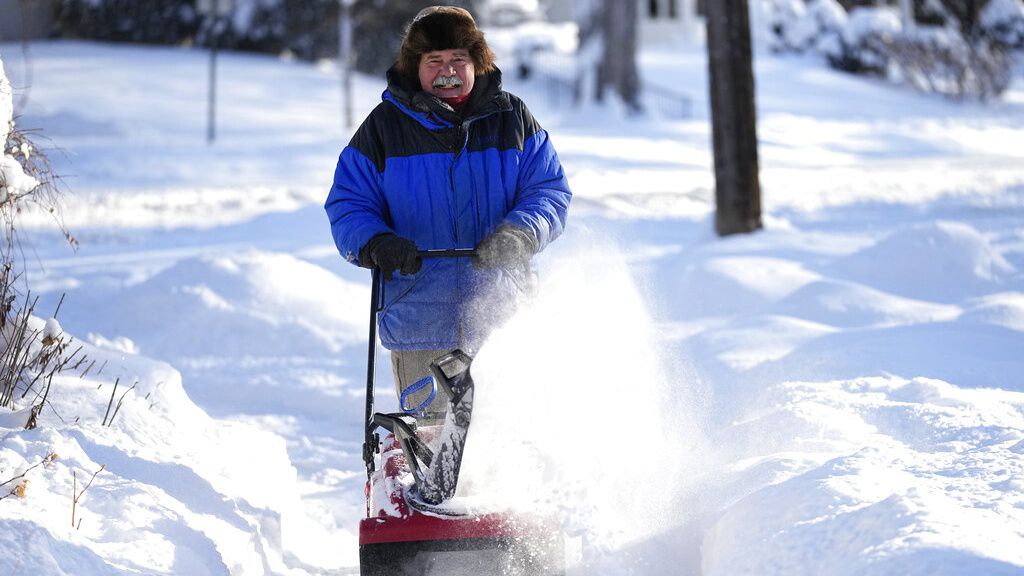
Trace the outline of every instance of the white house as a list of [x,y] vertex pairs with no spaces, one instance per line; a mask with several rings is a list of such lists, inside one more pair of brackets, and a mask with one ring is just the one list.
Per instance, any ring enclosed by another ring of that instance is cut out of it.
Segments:
[[639,35],[642,43],[649,45],[668,43],[679,39],[696,40],[704,39],[704,6],[705,0],[640,0],[640,26]]
[[[701,40],[704,36],[704,5],[707,0],[638,0],[639,37],[642,44],[648,45],[663,44],[681,39],[692,40]],[[542,0],[547,20],[554,22],[576,21],[576,0]]]

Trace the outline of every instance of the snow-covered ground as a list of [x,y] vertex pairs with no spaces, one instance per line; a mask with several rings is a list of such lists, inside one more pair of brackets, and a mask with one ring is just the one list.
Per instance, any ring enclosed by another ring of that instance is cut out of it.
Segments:
[[[765,231],[721,240],[711,233],[712,194],[704,58],[699,46],[644,53],[644,77],[690,95],[694,117],[623,119],[610,110],[552,108],[543,86],[506,79],[551,133],[576,193],[566,234],[538,259],[543,288],[535,303],[493,336],[475,363],[479,401],[466,461],[465,489],[506,496],[510,505],[554,505],[573,533],[587,535],[588,549],[578,574],[1016,574],[1024,566],[1024,79],[993,105],[958,104],[830,71],[813,59],[760,56],[756,62]],[[29,471],[26,498],[0,500],[0,573],[75,574],[346,574],[357,565],[356,526],[364,511],[360,452],[368,277],[337,257],[321,207],[338,153],[350,134],[341,121],[340,83],[333,68],[252,55],[222,54],[217,142],[206,144],[206,54],[199,50],[60,42],[33,44],[28,65],[18,44],[0,45],[15,92],[19,127],[33,130],[71,191],[62,217],[82,245],[72,254],[44,215],[25,214],[29,277],[44,317],[66,292],[58,319],[106,369],[58,380],[38,429],[1,431],[0,483],[56,451],[58,460]],[[378,101],[382,79],[358,77],[357,118]],[[132,389],[110,427],[101,425],[115,379]],[[73,474],[79,487],[105,464],[75,508],[81,527],[71,527]],[[378,386],[386,400],[392,385],[384,369]]]

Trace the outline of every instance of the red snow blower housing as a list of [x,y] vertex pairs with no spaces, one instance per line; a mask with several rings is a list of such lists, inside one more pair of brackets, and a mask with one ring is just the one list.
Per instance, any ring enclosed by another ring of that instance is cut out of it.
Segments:
[[[374,400],[377,317],[381,305],[383,287],[380,270],[373,270],[367,372],[365,436],[363,456],[367,472],[366,495],[366,517],[360,522],[360,575],[365,576],[389,576],[404,575],[543,576],[564,574],[563,535],[555,519],[508,512],[478,514],[462,513],[444,503],[454,497],[472,411],[474,384],[470,373],[471,357],[458,349],[433,361],[431,368],[433,376],[423,384],[443,387],[450,401],[444,424],[417,428],[416,418],[407,412],[390,414],[374,413]],[[421,258],[473,257],[472,249],[420,251]]]

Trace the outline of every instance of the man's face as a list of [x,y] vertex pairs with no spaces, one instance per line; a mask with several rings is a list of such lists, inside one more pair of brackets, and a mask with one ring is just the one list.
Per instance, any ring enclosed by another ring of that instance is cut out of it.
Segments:
[[475,69],[472,58],[467,50],[461,49],[453,49],[428,52],[421,55],[418,73],[422,90],[442,98],[453,98],[467,95],[472,91],[475,77]]

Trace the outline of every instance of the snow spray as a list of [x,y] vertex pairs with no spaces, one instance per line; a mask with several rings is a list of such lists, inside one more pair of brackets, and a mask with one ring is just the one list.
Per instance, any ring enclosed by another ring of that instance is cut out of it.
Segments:
[[649,573],[625,552],[678,526],[686,514],[681,502],[690,488],[688,481],[702,454],[696,427],[678,399],[688,394],[686,382],[671,382],[659,352],[657,330],[622,252],[612,242],[596,240],[587,230],[577,227],[542,257],[538,292],[486,341],[472,365],[477,394],[457,499],[465,505],[557,514],[567,533],[581,539],[583,574],[599,562],[603,574]]

